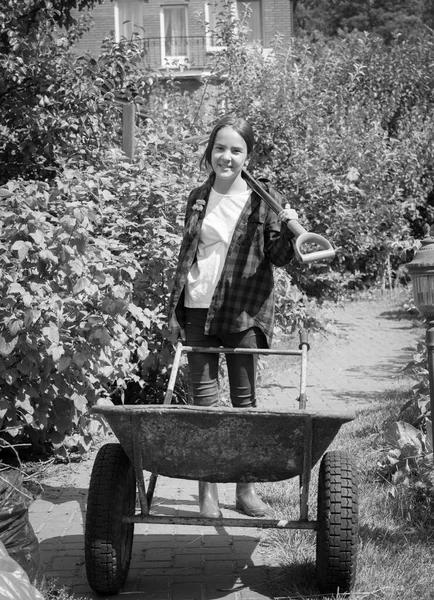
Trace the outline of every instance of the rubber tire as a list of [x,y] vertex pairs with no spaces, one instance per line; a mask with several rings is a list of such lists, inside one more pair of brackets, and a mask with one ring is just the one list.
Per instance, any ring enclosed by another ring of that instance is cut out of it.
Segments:
[[357,564],[358,530],[358,493],[357,470],[355,463],[346,453],[338,451],[330,451],[324,455],[320,467],[318,493],[318,526],[316,549],[316,568],[318,583],[321,593],[326,594],[349,593],[355,584]]
[[134,523],[122,523],[122,517],[135,515],[136,482],[133,466],[120,444],[113,443],[102,446],[96,457],[91,476],[88,495],[85,531],[85,560],[87,577],[90,587],[99,594],[112,595],[118,593],[127,579],[131,557],[134,531]]

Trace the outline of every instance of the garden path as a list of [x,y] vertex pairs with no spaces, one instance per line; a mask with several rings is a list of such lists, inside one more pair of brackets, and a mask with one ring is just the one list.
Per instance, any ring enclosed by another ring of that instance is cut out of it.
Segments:
[[[269,584],[273,577],[273,570],[265,566],[267,549],[261,545],[259,531],[253,528],[187,527],[153,524],[136,526],[132,559],[128,579],[124,590],[110,599],[117,600],[212,600],[220,598],[231,600],[258,600],[282,598],[284,594],[273,595]],[[311,408],[341,410],[374,407],[383,391],[408,386],[408,382],[400,370],[411,359],[411,348],[423,335],[423,326],[402,309],[402,298],[387,296],[368,301],[351,303],[327,309],[324,313],[331,319],[331,333],[326,336],[319,334],[312,335],[308,369],[308,403]],[[100,598],[91,592],[86,579],[84,560],[83,518],[85,514],[87,492],[94,454],[87,461],[57,469],[45,481],[43,494],[31,506],[30,519],[40,542],[42,558],[48,576],[55,578],[59,587],[66,586],[78,598],[85,600]],[[298,374],[279,358],[267,358],[270,367],[262,370],[260,404],[264,407],[296,407]],[[197,515],[197,483],[188,481],[164,478],[159,478],[154,501],[162,514]],[[225,516],[241,516],[234,510],[234,484],[219,484],[220,499]]]

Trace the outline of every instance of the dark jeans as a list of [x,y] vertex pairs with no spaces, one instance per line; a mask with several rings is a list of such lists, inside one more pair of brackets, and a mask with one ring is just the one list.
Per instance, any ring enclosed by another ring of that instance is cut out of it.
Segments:
[[[185,308],[185,322],[186,344],[192,346],[208,347],[247,348],[266,348],[266,338],[261,330],[255,327],[241,332],[224,334],[217,336],[207,335],[203,332],[207,315],[207,309]],[[256,377],[257,355],[247,354],[226,354],[230,391],[231,402],[234,407],[256,407]],[[215,406],[218,402],[219,397],[218,388],[218,376],[219,354],[213,354],[205,353],[188,353],[188,358],[193,396],[195,405],[206,406]]]

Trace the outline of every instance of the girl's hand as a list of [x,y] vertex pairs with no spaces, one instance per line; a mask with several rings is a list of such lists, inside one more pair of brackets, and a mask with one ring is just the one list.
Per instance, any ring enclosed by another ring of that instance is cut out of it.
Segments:
[[298,220],[298,216],[297,212],[293,209],[291,208],[289,204],[286,204],[284,209],[278,214],[278,217],[281,222],[287,222],[291,220]]

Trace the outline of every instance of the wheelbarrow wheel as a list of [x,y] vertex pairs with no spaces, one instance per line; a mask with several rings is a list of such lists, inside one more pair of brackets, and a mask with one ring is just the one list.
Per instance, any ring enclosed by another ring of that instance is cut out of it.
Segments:
[[121,589],[127,578],[131,556],[134,528],[134,523],[122,523],[123,516],[134,516],[135,508],[136,484],[133,466],[120,444],[107,444],[100,449],[96,457],[91,476],[88,495],[85,531],[85,555],[86,571],[89,584],[96,593],[109,595],[115,594]]
[[353,460],[345,452],[331,451],[325,454],[320,465],[318,495],[318,527],[316,549],[316,567],[318,583],[321,592],[327,594],[346,593],[350,592],[355,582],[357,562],[358,528],[358,501],[357,470]]

